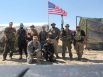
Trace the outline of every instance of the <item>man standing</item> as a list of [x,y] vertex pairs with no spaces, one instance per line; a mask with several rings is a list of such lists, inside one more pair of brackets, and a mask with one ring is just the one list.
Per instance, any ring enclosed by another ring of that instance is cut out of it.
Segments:
[[62,57],[65,58],[66,47],[67,49],[68,47],[68,49],[70,60],[72,60],[72,54],[71,50],[72,46],[71,48],[72,40],[72,33],[70,29],[69,28],[69,24],[67,24],[66,23],[65,28],[61,33],[62,46]]
[[25,31],[23,23],[20,23],[20,27],[17,31],[17,36],[18,44],[19,52],[20,56],[19,59],[22,59],[22,53],[24,49],[24,51],[27,59],[27,40],[26,42],[27,37],[26,30]]
[[75,39],[75,49],[77,53],[78,59],[79,60],[81,60],[83,54],[84,46],[84,42],[83,44],[85,37],[85,32],[79,28],[81,27],[79,26],[77,26],[76,29],[76,33],[74,37]]
[[42,30],[39,34],[39,40],[41,45],[41,49],[42,49],[46,41],[47,35],[47,33],[45,29],[45,26],[42,26]]
[[3,61],[5,61],[8,53],[10,53],[10,57],[9,55],[10,59],[12,59],[13,53],[15,50],[14,45],[15,47],[15,43],[16,37],[15,38],[16,30],[16,29],[11,26],[13,26],[13,22],[10,22],[9,25],[9,27],[5,28],[4,33],[5,44],[4,48],[3,57]]
[[52,28],[49,30],[48,35],[48,36],[51,40],[51,41],[54,45],[54,51],[57,58],[59,57],[58,54],[58,43],[60,32],[60,30],[56,27],[54,26],[57,24],[53,23],[51,24]]
[[[28,33],[30,37],[28,38],[31,38],[31,41],[33,36],[37,36],[38,38],[38,34],[37,30],[36,30],[34,25],[31,25],[30,27],[30,31]],[[30,41],[30,40],[29,39],[29,41]]]

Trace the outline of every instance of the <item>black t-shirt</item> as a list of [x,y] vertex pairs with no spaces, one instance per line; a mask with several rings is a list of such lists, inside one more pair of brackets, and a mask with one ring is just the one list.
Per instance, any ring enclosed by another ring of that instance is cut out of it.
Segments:
[[39,41],[45,41],[47,36],[47,32],[45,31],[41,31],[39,34]]
[[19,29],[17,32],[18,36],[18,40],[22,40],[20,41],[26,40],[26,30],[24,29]]

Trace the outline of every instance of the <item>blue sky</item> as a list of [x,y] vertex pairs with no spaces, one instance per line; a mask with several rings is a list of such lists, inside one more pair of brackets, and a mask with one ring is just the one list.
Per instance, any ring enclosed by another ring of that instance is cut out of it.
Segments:
[[[26,23],[35,22],[48,22],[48,0],[0,0],[0,24],[7,24],[8,22],[13,21],[14,23],[18,23],[22,22]],[[66,17],[64,17],[65,23],[65,24],[68,23],[70,24],[70,29],[75,29],[76,16],[91,17],[103,18],[103,0],[49,0],[52,2],[62,8],[68,12],[68,16]],[[50,23],[55,22],[60,29],[61,23],[61,17],[57,15],[49,15]]]
[[47,22],[48,18],[47,13],[48,15],[47,10],[48,3],[47,5],[47,0],[0,0],[0,23],[9,23],[7,22],[12,21],[16,23],[24,22],[24,23],[28,22],[26,23],[35,22]]

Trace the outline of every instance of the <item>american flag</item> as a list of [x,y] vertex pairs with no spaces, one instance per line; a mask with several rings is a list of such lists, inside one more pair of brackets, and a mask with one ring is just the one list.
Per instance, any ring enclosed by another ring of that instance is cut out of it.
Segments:
[[55,14],[60,15],[67,16],[67,12],[61,8],[52,3],[48,1],[48,14]]

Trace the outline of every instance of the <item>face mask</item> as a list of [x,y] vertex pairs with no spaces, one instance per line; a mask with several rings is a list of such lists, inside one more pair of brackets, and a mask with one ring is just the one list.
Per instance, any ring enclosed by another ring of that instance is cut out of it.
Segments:
[[23,27],[20,27],[20,29],[23,29]]

